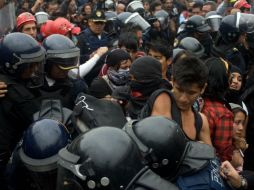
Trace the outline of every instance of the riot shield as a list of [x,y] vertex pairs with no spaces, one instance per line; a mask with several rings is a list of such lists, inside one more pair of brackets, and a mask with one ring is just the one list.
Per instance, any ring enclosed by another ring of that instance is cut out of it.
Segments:
[[16,19],[15,12],[15,8],[14,3],[9,3],[0,9],[0,38],[4,35],[10,32],[14,29]]

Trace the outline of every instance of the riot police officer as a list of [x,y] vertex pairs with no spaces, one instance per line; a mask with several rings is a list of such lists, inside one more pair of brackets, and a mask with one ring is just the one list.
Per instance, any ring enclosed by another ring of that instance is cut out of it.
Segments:
[[37,190],[55,190],[56,188],[57,167],[58,155],[58,151],[62,148],[66,146],[70,141],[70,135],[65,125],[58,121],[51,119],[41,119],[33,123],[32,123],[24,133],[22,140],[22,144],[18,147],[17,152],[12,161],[15,162],[16,168],[14,175],[16,180],[14,184],[16,189]]
[[241,13],[235,13],[237,14],[225,16],[222,20],[219,29],[219,34],[220,34],[213,47],[211,52],[214,56],[221,57],[227,60],[238,67],[244,73],[246,72],[247,64],[244,59],[243,55],[241,51],[239,51],[238,44],[242,45],[245,41],[245,34],[249,32],[253,32],[253,21],[254,15]]
[[179,33],[178,34],[176,38],[175,46],[179,45],[178,44],[183,38],[188,37],[193,37],[197,39],[204,47],[205,48],[205,52],[208,56],[210,53],[210,52],[213,42],[212,38],[209,32],[210,32],[211,28],[210,27],[206,21],[205,18],[199,15],[192,15],[186,22],[183,27],[184,27],[182,31]]
[[127,134],[120,129],[112,127],[101,127],[90,130],[77,138],[66,148],[63,148],[59,153],[60,158],[58,167],[57,188],[59,190],[69,190],[67,189],[75,190],[77,189],[82,190],[93,189],[100,190],[104,189],[113,190],[117,190],[121,189],[126,190],[132,189],[147,190],[177,190],[178,188],[174,185],[164,180],[151,171],[143,164],[140,153],[137,146]]
[[177,185],[182,189],[195,190],[201,187],[204,189],[210,189],[223,190],[227,189],[222,179],[219,175],[219,163],[215,156],[215,152],[212,146],[202,143],[188,140],[184,133],[178,124],[174,121],[161,116],[152,116],[139,121],[131,121],[126,124],[123,129],[128,133],[137,144],[142,153],[147,165],[156,173],[170,181],[176,181]]
[[87,87],[84,81],[78,77],[78,73],[79,65],[80,49],[76,47],[74,43],[67,37],[59,34],[53,34],[48,37],[43,41],[42,45],[46,50],[47,54],[45,68],[45,73],[46,73],[44,86],[40,88],[40,95],[41,95],[40,99],[60,99],[63,107],[71,109],[73,108],[76,97],[80,92],[85,92]]
[[6,165],[15,146],[20,139],[23,132],[33,120],[32,115],[39,110],[40,105],[35,96],[34,89],[35,89],[43,85],[43,67],[45,59],[45,51],[38,43],[35,39],[28,35],[23,33],[10,33],[3,38],[0,43],[0,81],[5,82],[8,87],[8,91],[4,98],[1,99],[0,108],[0,119],[1,123],[0,130],[0,175],[1,184],[4,184],[3,177]]

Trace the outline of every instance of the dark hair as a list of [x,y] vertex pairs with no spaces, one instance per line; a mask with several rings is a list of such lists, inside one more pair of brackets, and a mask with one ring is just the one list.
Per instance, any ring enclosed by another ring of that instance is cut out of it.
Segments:
[[152,42],[147,44],[147,53],[149,50],[153,50],[153,51],[161,53],[162,55],[166,57],[166,59],[168,59],[172,56],[173,52],[172,47],[168,47],[164,44],[162,42],[156,41],[158,42]]
[[203,6],[207,5],[211,6],[211,11],[216,11],[217,6],[215,2],[213,1],[209,1],[205,2]]
[[235,108],[231,110],[235,117],[235,114],[239,113],[237,112],[242,112],[245,116],[245,121],[247,116],[247,115],[246,111],[242,108],[238,107],[240,108]]
[[125,24],[121,30],[121,32],[131,32],[136,33],[138,31],[143,31],[141,27],[138,25],[132,23],[128,23],[126,24]]
[[150,7],[149,11],[152,12],[154,12],[156,7],[158,6],[162,6],[162,3],[159,1],[152,1],[154,2],[150,3]]
[[135,51],[139,50],[138,49],[138,40],[136,34],[132,32],[125,32],[127,33],[122,33],[119,37],[118,41],[118,45],[120,48],[124,46],[125,47],[128,49]]
[[227,91],[229,87],[229,77],[230,71],[229,73],[229,68],[227,69],[225,65],[228,64],[229,67],[230,65],[230,64],[221,58],[211,57],[206,60],[205,63],[208,69],[209,73],[208,80],[208,84],[204,94],[206,96],[214,97],[215,98],[224,99],[225,94]]
[[186,52],[184,52],[177,58],[175,63],[173,63],[172,70],[173,81],[176,81],[180,86],[187,87],[193,84],[197,84],[201,89],[204,86],[207,81],[208,77],[208,70],[206,66],[203,62],[203,61],[198,58],[193,56]]
[[192,9],[195,8],[200,8],[202,11],[203,3],[201,2],[195,2],[192,7]]

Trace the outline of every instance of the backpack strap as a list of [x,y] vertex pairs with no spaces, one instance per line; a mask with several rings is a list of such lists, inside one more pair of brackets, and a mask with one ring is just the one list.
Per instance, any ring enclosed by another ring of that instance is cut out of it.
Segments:
[[167,93],[170,96],[172,105],[171,104],[171,109],[172,119],[176,121],[180,126],[182,125],[181,114],[181,113],[178,107],[177,106],[176,102],[173,95],[171,91],[166,89],[159,89],[155,91],[154,91],[148,99],[144,107],[143,107],[139,116],[139,119],[144,119],[142,118],[149,117],[151,115],[153,106],[155,101],[159,95],[163,93]]
[[199,136],[201,130],[203,125],[203,121],[200,113],[197,111],[193,109],[195,121],[196,136],[196,140],[198,140]]

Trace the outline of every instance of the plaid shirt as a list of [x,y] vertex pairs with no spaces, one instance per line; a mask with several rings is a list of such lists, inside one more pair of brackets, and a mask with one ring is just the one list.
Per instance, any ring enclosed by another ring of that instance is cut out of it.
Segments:
[[214,147],[215,147],[218,157],[223,161],[227,160],[231,161],[232,158],[233,148],[234,150],[232,141],[233,135],[233,114],[222,102],[216,101],[211,101],[210,99],[206,98],[204,100],[204,106],[202,111],[207,117],[209,123],[210,129],[211,139]]

